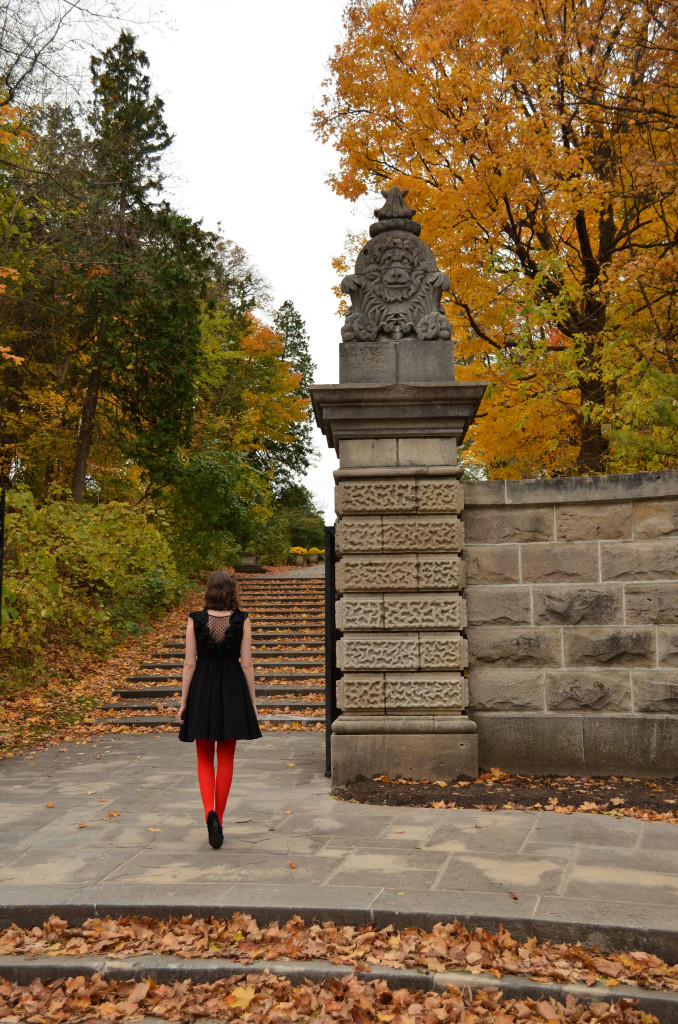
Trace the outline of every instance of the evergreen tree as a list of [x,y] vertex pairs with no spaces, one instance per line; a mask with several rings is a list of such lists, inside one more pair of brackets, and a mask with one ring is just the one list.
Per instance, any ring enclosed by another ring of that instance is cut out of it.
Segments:
[[[298,396],[307,400],[310,398],[310,389],[316,367],[312,360],[309,349],[309,338],[304,321],[290,300],[286,300],[273,314],[274,329],[283,341],[283,349],[281,358],[289,363],[294,372],[300,374],[301,379],[295,392]],[[312,414],[310,406],[307,415],[294,425],[295,441],[284,445],[272,443],[269,449],[270,460],[274,467],[276,489],[280,490],[293,485],[294,477],[299,474],[304,474],[309,467],[312,453]]]
[[90,254],[87,291],[92,331],[88,378],[82,406],[72,486],[74,500],[82,501],[100,394],[104,389],[116,399],[117,426],[127,455],[142,467],[153,484],[171,478],[178,446],[187,439],[191,421],[195,362],[200,336],[200,299],[211,262],[214,239],[158,199],[163,182],[159,159],[172,141],[163,118],[163,101],[152,95],[147,56],[136,47],[135,37],[123,30],[116,44],[91,61],[94,98],[89,119],[92,132],[91,202],[83,241]]

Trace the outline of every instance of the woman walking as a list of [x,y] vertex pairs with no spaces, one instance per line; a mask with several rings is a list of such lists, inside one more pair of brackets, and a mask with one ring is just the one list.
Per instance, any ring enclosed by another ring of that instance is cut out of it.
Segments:
[[[205,813],[210,845],[217,850],[223,843],[223,817],[231,785],[236,740],[261,738],[256,715],[256,699],[251,647],[251,626],[247,613],[240,610],[235,578],[230,572],[218,571],[211,574],[206,585],[204,610],[190,613],[187,624],[181,703],[178,716],[180,741],[196,743],[199,786]],[[216,774],[214,765],[215,746],[217,758]]]

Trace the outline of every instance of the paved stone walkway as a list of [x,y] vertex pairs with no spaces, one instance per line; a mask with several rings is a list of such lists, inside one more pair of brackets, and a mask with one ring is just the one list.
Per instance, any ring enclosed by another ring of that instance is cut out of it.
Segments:
[[0,920],[41,921],[52,910],[74,919],[109,912],[226,914],[237,909],[250,910],[263,922],[299,913],[309,919],[432,924],[441,919],[495,927],[501,923],[519,933],[570,941],[599,942],[603,948],[648,948],[678,960],[678,827],[582,814],[568,815],[535,812],[414,809],[365,806],[333,800],[324,774],[324,735],[315,733],[267,733],[262,740],[237,745],[235,779],[225,821],[225,842],[220,852],[210,849],[202,820],[192,745],[180,744],[174,735],[106,736],[89,744],[56,748],[0,763]]

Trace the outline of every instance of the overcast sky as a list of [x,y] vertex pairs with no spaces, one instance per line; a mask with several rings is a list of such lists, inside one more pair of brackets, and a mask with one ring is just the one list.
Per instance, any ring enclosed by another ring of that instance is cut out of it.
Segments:
[[[316,141],[311,130],[311,113],[320,96],[328,58],[341,36],[342,0],[163,0],[164,19],[155,19],[155,27],[132,26],[148,56],[153,85],[165,102],[166,121],[176,137],[169,156],[175,202],[181,210],[214,229],[220,221],[224,234],[243,246],[272,285],[276,306],[290,298],[307,324],[318,384],[338,381],[338,347],[341,323],[332,289],[337,280],[330,261],[342,251],[347,230],[366,230],[375,204],[365,199],[355,206],[335,195],[325,181],[337,161],[332,149]],[[305,481],[325,511],[328,523],[334,522],[332,472],[339,463],[318,430],[315,443],[323,455]]]

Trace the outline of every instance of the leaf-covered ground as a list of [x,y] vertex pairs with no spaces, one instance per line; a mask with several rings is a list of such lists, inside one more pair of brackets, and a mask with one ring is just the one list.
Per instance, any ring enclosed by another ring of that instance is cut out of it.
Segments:
[[114,726],[110,727],[88,721],[88,714],[99,703],[112,700],[112,688],[137,669],[139,663],[147,659],[161,641],[173,639],[178,630],[185,622],[188,612],[200,606],[201,594],[197,591],[190,594],[170,611],[149,624],[149,630],[142,635],[128,638],[107,658],[56,662],[49,683],[35,689],[27,688],[2,698],[2,720],[0,724],[0,758],[13,757],[29,748],[33,751],[58,743],[71,742],[84,743],[108,732],[137,731]]
[[521,1021],[560,1022],[571,1024],[658,1024],[657,1018],[635,1008],[632,1000],[579,1003],[570,995],[562,1003],[555,1000],[504,999],[500,990],[488,988],[476,991],[449,985],[444,993],[389,988],[385,981],[364,981],[351,975],[320,984],[298,984],[267,972],[262,975],[246,975],[220,980],[211,984],[196,984],[189,981],[167,985],[150,980],[107,982],[99,975],[44,982],[36,981],[25,988],[0,978],[0,1018],[7,1024],[26,1021],[53,1024],[94,1020],[138,1022],[150,1016],[170,1021],[191,1022],[198,1019],[245,1020],[250,1024],[278,1024],[282,1021],[314,1021],[318,1024],[353,1022],[357,1024],[486,1024],[514,1024]]
[[678,824],[678,780],[648,780],[625,777],[522,776],[505,774],[500,768],[493,768],[473,780],[463,779],[453,783],[426,780],[414,781],[401,778],[392,779],[385,775],[357,781],[335,790],[333,795],[340,799],[369,804],[445,808],[460,808],[536,810],[567,814],[578,812],[604,814],[613,817],[632,817],[642,820],[654,820]]
[[480,928],[470,931],[458,922],[437,925],[429,932],[415,926],[398,930],[391,926],[378,930],[368,925],[342,926],[331,922],[307,924],[296,915],[282,925],[274,924],[260,928],[252,916],[239,914],[225,920],[187,917],[165,921],[144,917],[91,919],[79,927],[70,927],[66,921],[54,916],[41,928],[24,929],[14,926],[0,933],[0,955],[15,955],[23,957],[100,954],[119,959],[153,953],[192,958],[225,958],[247,965],[259,960],[322,960],[364,971],[377,964],[397,969],[418,968],[434,971],[461,970],[474,974],[515,975],[567,983],[593,984],[599,981],[612,988],[622,982],[648,989],[678,991],[678,965],[668,965],[658,957],[642,951],[602,954],[596,949],[585,949],[581,945],[542,943],[533,938],[520,942],[503,929],[493,934]]

